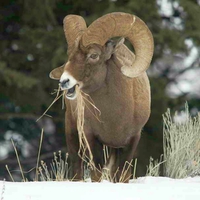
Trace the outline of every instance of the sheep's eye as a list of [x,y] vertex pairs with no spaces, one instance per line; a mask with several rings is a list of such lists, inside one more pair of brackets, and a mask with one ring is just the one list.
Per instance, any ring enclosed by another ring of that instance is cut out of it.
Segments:
[[95,54],[91,54],[90,57],[90,58],[95,59],[99,56],[97,53],[93,53]]

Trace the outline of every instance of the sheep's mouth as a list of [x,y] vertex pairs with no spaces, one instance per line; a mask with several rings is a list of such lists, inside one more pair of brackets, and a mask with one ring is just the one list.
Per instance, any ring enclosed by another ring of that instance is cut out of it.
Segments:
[[76,86],[78,85],[74,85],[72,88],[68,89],[66,93],[66,97],[69,99],[75,99],[76,97]]

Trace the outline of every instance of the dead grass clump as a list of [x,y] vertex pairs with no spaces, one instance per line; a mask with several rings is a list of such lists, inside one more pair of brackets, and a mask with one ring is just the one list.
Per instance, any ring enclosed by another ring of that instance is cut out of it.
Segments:
[[148,164],[147,169],[146,176],[153,176],[157,177],[160,176],[160,166],[164,163],[166,162],[164,161],[163,160],[163,155],[161,155],[160,158],[160,160],[156,159],[155,161],[151,156],[149,160],[149,166]]
[[63,159],[61,154],[61,150],[60,152],[59,150],[58,155],[54,152],[54,158],[51,164],[50,165],[50,169],[49,171],[48,167],[44,161],[41,161],[41,165],[38,169],[39,173],[38,173],[40,181],[64,181],[68,180],[69,167],[68,164],[68,153],[65,154],[65,158]]
[[163,140],[164,156],[164,160],[166,160],[164,167],[164,175],[173,178],[186,178],[184,177],[199,175],[200,173],[200,112],[196,117],[192,118],[189,112],[188,106],[186,103],[185,110],[185,122],[175,122],[171,116],[169,109],[163,117],[164,121]]

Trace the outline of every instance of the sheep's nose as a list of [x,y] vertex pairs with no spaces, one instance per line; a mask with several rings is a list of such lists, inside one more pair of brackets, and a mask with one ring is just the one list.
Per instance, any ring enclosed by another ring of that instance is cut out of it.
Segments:
[[71,80],[68,79],[66,79],[60,82],[61,89],[62,88],[63,89],[67,89],[69,86],[69,81]]

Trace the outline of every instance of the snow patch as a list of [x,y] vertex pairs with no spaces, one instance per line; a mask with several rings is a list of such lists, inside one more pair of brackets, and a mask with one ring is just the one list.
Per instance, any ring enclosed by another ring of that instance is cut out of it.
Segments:
[[112,199],[117,200],[132,200],[130,199],[139,200],[161,200],[187,200],[185,199],[200,200],[200,177],[189,178],[183,179],[174,179],[163,177],[142,177],[135,180],[131,180],[129,184],[119,183],[116,184],[108,182],[96,183],[74,182],[27,182],[23,183],[15,182],[16,183],[0,181],[0,194],[4,195],[0,197],[1,199],[10,200],[16,199],[25,200],[42,200],[46,199],[50,200],[61,199],[71,199],[76,200],[81,199],[94,200],[108,200]]

